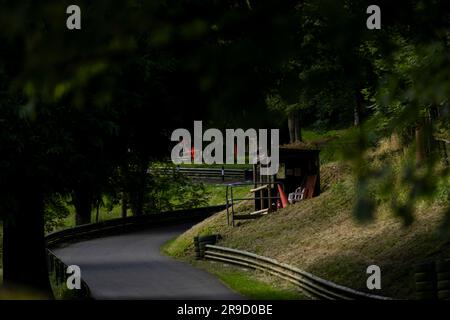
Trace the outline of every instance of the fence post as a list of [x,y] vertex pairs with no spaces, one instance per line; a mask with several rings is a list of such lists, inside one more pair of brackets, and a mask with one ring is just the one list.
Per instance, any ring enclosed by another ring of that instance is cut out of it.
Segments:
[[437,273],[437,291],[438,299],[441,300],[450,300],[450,259],[446,259],[448,260],[438,262],[436,267]]
[[420,300],[437,300],[436,271],[436,267],[434,262],[429,262],[416,266],[415,270],[414,279],[415,277],[416,297]]

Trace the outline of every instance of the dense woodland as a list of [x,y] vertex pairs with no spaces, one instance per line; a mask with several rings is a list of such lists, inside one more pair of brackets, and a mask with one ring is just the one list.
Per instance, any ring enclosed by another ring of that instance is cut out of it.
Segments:
[[71,201],[76,209],[78,224],[90,222],[91,212],[105,195],[130,208],[133,215],[145,214],[149,199],[146,195],[157,183],[148,176],[147,170],[152,163],[165,160],[171,154],[170,134],[176,128],[191,128],[194,120],[201,120],[209,126],[219,128],[281,128],[284,143],[301,141],[303,128],[322,131],[349,127],[348,142],[341,152],[354,168],[359,193],[355,213],[360,219],[370,219],[376,203],[370,196],[369,181],[387,181],[386,169],[372,169],[365,161],[365,153],[382,138],[396,139],[411,156],[410,166],[405,168],[404,183],[413,186],[405,202],[392,204],[394,212],[408,224],[414,220],[414,203],[423,197],[433,197],[437,189],[437,177],[448,176],[450,105],[450,4],[445,0],[418,0],[378,1],[382,13],[381,30],[366,29],[368,1],[359,0],[336,1],[332,0],[266,1],[239,0],[217,1],[122,1],[113,5],[108,0],[77,1],[82,10],[82,30],[72,31],[65,28],[67,1],[24,1],[17,2],[0,1],[0,214],[3,221],[3,274],[5,286],[20,284],[50,292],[45,260],[44,221],[57,213],[62,201]]

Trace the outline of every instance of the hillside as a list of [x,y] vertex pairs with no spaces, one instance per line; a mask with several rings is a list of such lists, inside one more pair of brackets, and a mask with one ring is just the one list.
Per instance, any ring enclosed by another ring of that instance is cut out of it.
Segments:
[[[220,233],[223,237],[219,245],[246,250],[291,264],[324,278],[346,286],[367,292],[366,285],[366,268],[373,263],[381,267],[382,274],[382,288],[377,294],[400,298],[414,298],[413,265],[443,256],[450,256],[450,242],[439,234],[438,230],[443,218],[442,209],[445,203],[440,200],[418,203],[414,224],[406,227],[391,213],[387,205],[383,204],[377,209],[375,221],[367,224],[362,224],[356,221],[352,212],[355,199],[355,189],[352,176],[348,167],[338,161],[321,166],[321,174],[322,194],[316,198],[295,204],[259,219],[240,223],[235,228],[226,226],[226,212],[222,211],[197,225],[170,243],[165,250],[169,254],[185,260],[191,260],[194,255],[192,239],[196,234],[205,234]],[[242,204],[243,207],[251,204]]]

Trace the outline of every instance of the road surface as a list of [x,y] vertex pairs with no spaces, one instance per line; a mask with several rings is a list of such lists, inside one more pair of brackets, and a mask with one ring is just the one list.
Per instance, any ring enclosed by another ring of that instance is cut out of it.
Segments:
[[93,298],[98,299],[237,299],[242,298],[229,289],[211,274],[185,263],[177,261],[160,253],[160,247],[167,241],[191,227],[190,223],[180,225],[159,227],[128,234],[107,237],[75,243],[53,250],[58,257],[68,265],[78,265],[81,269],[81,276],[90,288]]

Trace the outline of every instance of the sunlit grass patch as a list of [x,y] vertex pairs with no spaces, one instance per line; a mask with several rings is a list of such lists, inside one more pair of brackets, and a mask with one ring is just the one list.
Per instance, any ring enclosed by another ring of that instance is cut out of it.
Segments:
[[297,300],[307,298],[295,286],[263,273],[215,262],[206,263],[204,262],[197,262],[196,265],[215,275],[224,283],[233,290],[246,297],[251,299],[262,300]]

